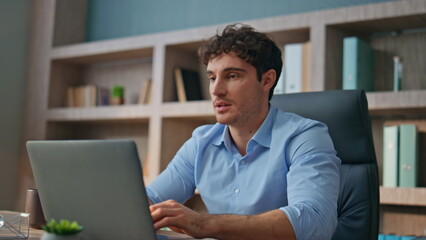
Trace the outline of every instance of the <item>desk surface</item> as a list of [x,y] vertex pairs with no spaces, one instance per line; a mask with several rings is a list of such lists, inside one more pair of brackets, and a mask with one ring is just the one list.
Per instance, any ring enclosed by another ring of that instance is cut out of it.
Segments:
[[[186,235],[181,234],[170,231],[161,231],[158,233],[169,238],[176,239],[193,239]],[[31,228],[30,227],[28,240],[40,240],[44,232],[44,231],[40,229]],[[0,210],[0,214],[4,215],[19,214],[18,212],[8,211]],[[2,237],[2,233],[0,230],[0,237]],[[12,239],[16,239],[14,238],[9,238]],[[204,239],[207,240],[209,239]]]
[[[161,236],[166,236],[173,239],[177,239],[194,240],[194,239],[189,237],[189,236],[177,233],[170,231],[162,231],[159,233],[163,235]],[[41,236],[42,236],[44,231],[42,230],[31,228],[30,231],[30,235],[28,239],[29,240],[40,240]],[[206,240],[215,240],[213,239],[203,239]]]

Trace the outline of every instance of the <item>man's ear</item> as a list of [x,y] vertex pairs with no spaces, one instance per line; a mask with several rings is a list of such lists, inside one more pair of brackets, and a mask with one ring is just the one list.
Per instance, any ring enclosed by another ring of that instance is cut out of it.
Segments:
[[269,91],[273,86],[277,80],[276,77],[276,71],[272,69],[271,69],[262,74],[262,87],[266,88],[264,89],[268,91]]

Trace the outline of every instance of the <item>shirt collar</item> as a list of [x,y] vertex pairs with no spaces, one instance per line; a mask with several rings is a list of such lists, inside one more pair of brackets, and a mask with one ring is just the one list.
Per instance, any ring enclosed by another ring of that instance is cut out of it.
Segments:
[[263,146],[269,148],[271,144],[271,135],[275,117],[277,113],[277,109],[271,106],[270,107],[268,114],[263,122],[252,138],[249,142],[254,141]]
[[[270,147],[271,143],[271,134],[273,123],[273,119],[275,118],[277,110],[275,107],[272,106],[271,105],[267,116],[255,134],[249,142],[255,141],[257,143],[265,147]],[[220,137],[216,138],[216,139],[213,143],[214,145],[219,146],[223,143],[230,151],[232,148],[232,142],[231,137],[229,131],[229,126],[227,125],[223,125],[223,131]]]

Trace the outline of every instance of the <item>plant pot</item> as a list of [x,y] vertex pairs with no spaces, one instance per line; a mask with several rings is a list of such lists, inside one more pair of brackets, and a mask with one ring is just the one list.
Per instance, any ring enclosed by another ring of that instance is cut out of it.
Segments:
[[53,234],[48,232],[44,232],[44,233],[40,239],[41,240],[80,240],[82,239],[80,234],[79,233],[70,235],[61,235]]

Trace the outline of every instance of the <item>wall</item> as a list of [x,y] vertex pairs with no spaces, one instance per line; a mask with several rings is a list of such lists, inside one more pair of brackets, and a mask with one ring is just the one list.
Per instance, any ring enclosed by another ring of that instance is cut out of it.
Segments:
[[17,177],[17,165],[19,156],[19,152],[24,95],[26,76],[27,33],[29,22],[30,1],[26,0],[1,0],[0,3],[0,99],[0,209],[9,209],[13,210],[15,201]]
[[264,1],[254,0],[181,0],[177,1],[169,0],[157,0],[153,1],[145,0],[128,0],[124,1],[110,0],[89,0],[86,35],[87,41],[91,41],[159,32],[225,23],[234,22],[241,22],[246,20],[311,11],[389,1],[397,1],[395,0],[322,0],[318,1],[308,0],[268,0]]

